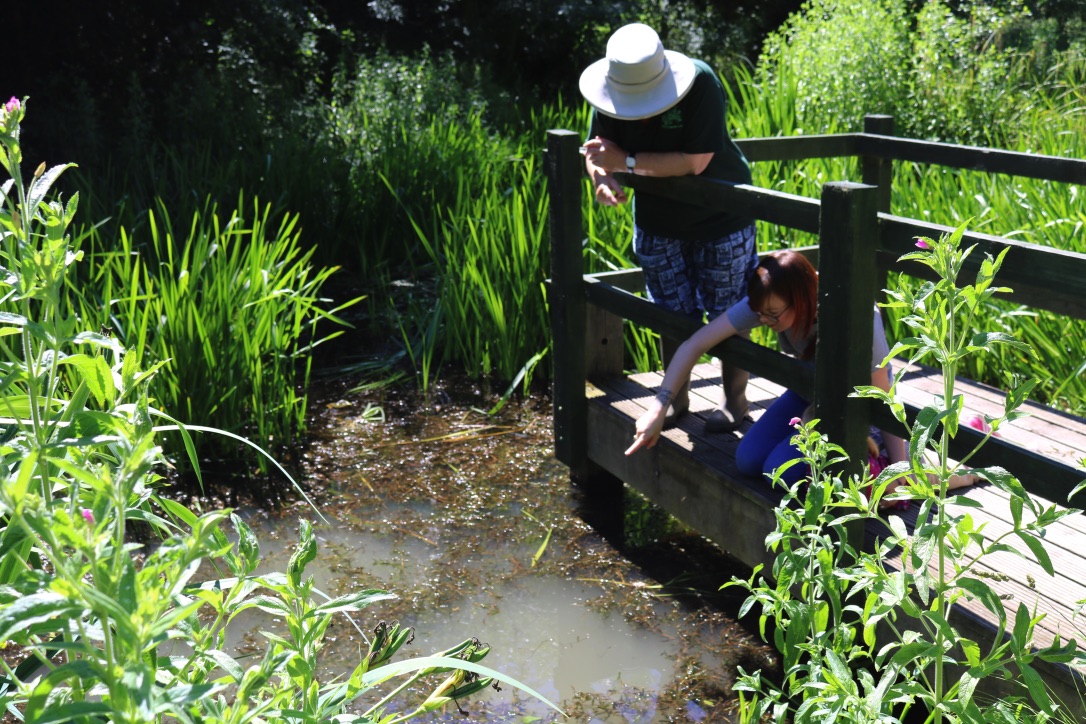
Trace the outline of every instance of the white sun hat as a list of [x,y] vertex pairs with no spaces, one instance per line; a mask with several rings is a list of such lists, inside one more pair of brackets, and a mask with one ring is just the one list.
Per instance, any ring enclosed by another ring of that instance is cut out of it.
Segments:
[[601,113],[623,120],[637,120],[657,115],[678,103],[691,88],[695,75],[694,61],[681,53],[664,49],[656,31],[644,24],[636,23],[623,26],[613,33],[607,44],[606,57],[594,63],[584,70],[580,78],[579,87],[584,98]]

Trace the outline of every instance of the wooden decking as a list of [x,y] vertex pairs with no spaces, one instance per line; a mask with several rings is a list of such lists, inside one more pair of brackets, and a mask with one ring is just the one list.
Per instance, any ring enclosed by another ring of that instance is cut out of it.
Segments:
[[[653,448],[625,459],[623,452],[632,439],[633,424],[655,392],[661,373],[638,374],[589,385],[588,435],[590,456],[611,472],[748,565],[771,562],[763,540],[774,525],[772,509],[781,496],[764,481],[741,475],[734,467],[734,451],[750,420],[735,434],[703,434],[704,417],[720,400],[720,388],[714,365],[702,364],[695,367],[691,388],[691,411]],[[1018,603],[1046,616],[1037,627],[1036,644],[1047,645],[1058,635],[1062,640],[1086,638],[1086,618],[1076,615],[1079,601],[1086,601],[1086,515],[1076,514],[1050,527],[1045,540],[1056,574],[1051,577],[1031,559],[1003,552],[983,558],[976,569],[1002,597],[1012,626]],[[1076,466],[1086,455],[1086,421],[1040,406],[1028,405],[1031,416],[1017,420],[999,430],[1005,440]],[[989,540],[1007,532],[1012,526],[1007,496],[993,485],[981,484],[960,492],[982,505],[968,510]],[[952,620],[963,635],[978,641],[992,641],[993,617],[978,601],[961,601]],[[935,394],[942,394],[942,376],[928,368],[908,368],[901,397],[921,407]],[[1082,710],[1081,676],[1063,667],[1036,662],[1059,696],[1074,710]],[[967,413],[998,414],[1003,408],[1003,393],[986,386],[960,380],[955,389],[964,394]],[[753,375],[747,392],[752,404],[750,417],[755,420],[782,391],[779,386]],[[911,529],[915,525],[919,506],[914,503],[908,511],[899,513]],[[885,532],[874,524],[867,529],[869,539]],[[1022,542],[1015,538],[1004,542],[1029,553]],[[1002,695],[997,686],[990,694]]]

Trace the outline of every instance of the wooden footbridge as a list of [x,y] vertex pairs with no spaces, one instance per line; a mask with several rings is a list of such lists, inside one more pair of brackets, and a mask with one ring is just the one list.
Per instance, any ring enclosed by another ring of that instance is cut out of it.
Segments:
[[[691,381],[691,410],[653,449],[625,457],[635,424],[663,377],[660,372],[627,374],[624,363],[623,325],[627,321],[679,340],[687,337],[701,324],[645,301],[640,269],[585,275],[583,257],[582,195],[585,186],[578,134],[550,130],[547,147],[552,265],[549,293],[554,351],[554,451],[597,508],[612,511],[612,534],[621,523],[623,485],[630,486],[748,566],[772,562],[763,540],[775,525],[773,510],[781,496],[764,481],[739,474],[734,465],[734,452],[750,421],[735,434],[703,434],[704,417],[720,400],[719,375],[711,365],[698,365]],[[804,363],[736,337],[712,350],[753,373],[748,390],[754,420],[787,387],[814,399],[821,431],[850,453],[849,475],[865,461],[868,425],[903,432],[884,405],[848,396],[855,386],[870,384],[871,308],[890,270],[924,278],[925,266],[905,267],[896,260],[914,249],[916,237],[938,238],[950,228],[890,214],[892,163],[906,161],[1086,185],[1086,161],[901,139],[892,136],[892,118],[869,116],[863,133],[745,140],[738,143],[751,162],[847,156],[860,158],[861,182],[826,183],[818,199],[688,177],[668,179],[618,175],[631,188],[724,207],[778,225],[817,234],[818,246],[805,249],[820,269],[819,316],[840,321],[820,328],[814,364]],[[1049,645],[1055,636],[1086,642],[1086,619],[1076,613],[1086,597],[1086,516],[1078,513],[1049,528],[1046,540],[1056,574],[1049,577],[1033,559],[1002,553],[983,559],[1006,608],[1013,612],[1019,602],[1044,615],[1035,643]],[[970,462],[975,466],[998,465],[1013,472],[1033,497],[1063,505],[1086,474],[1079,465],[1086,457],[1086,420],[1031,403],[1024,407],[1032,415],[1003,427]],[[1013,289],[1012,302],[1086,319],[1086,256],[995,236],[967,232],[962,246],[978,245],[962,274],[972,279],[984,254],[1009,250],[996,283]],[[990,539],[1013,526],[1007,496],[994,486],[977,485],[962,492],[981,506],[968,509]],[[1080,670],[1036,660],[1034,665],[1064,704],[1086,720],[1086,691]],[[913,365],[899,391],[911,418],[944,388],[939,371]],[[980,641],[993,639],[994,616],[977,601],[963,601],[951,620],[962,636]],[[1005,396],[1000,390],[958,378],[955,392],[964,395],[966,413],[1001,414]],[[951,454],[962,457],[980,441],[981,434],[963,427],[952,443]],[[1017,684],[984,680],[991,696],[1008,696]],[[901,515],[910,527],[916,524],[918,505]],[[872,538],[881,533],[873,526],[851,533]],[[1086,507],[1086,491],[1069,502]]]

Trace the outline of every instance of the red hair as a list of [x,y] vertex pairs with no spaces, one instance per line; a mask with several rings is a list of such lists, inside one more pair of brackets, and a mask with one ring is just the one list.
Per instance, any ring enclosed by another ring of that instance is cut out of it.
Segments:
[[816,269],[805,256],[792,250],[780,250],[763,256],[748,282],[748,295],[750,307],[754,310],[762,310],[769,296],[776,295],[786,302],[795,315],[794,330],[800,338],[808,336],[815,322],[817,311],[817,289],[818,279]]

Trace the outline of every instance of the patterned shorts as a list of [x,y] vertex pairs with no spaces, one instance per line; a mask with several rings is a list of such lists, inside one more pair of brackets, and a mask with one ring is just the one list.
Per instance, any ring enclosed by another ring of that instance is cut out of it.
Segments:
[[754,224],[720,239],[709,241],[687,241],[652,235],[635,226],[634,251],[644,273],[646,288],[650,299],[664,308],[698,318],[704,313],[712,320],[746,295],[748,279],[758,263]]

